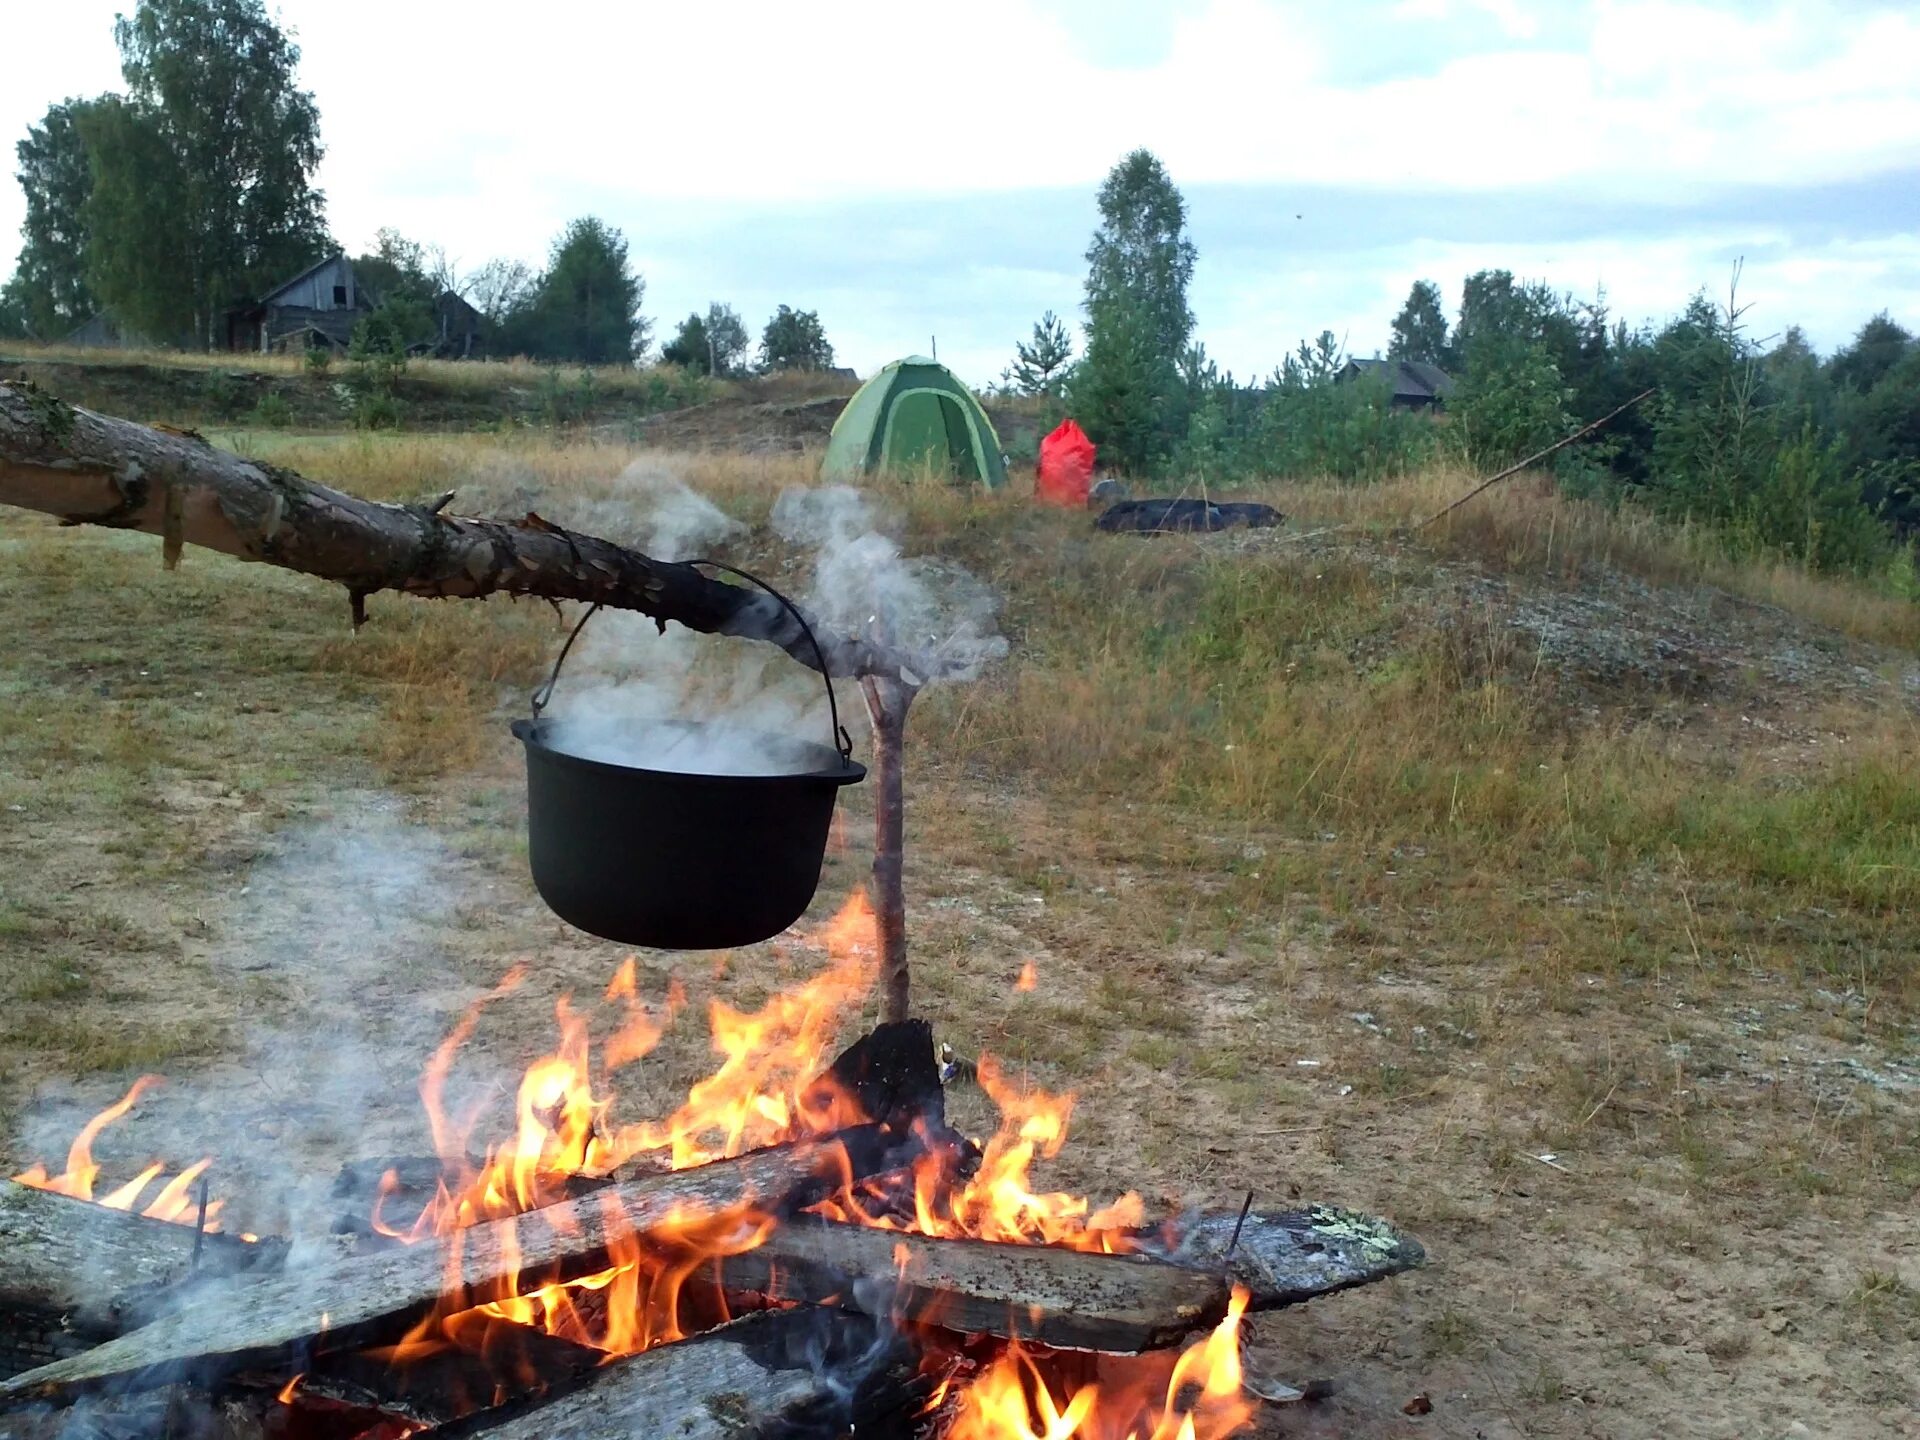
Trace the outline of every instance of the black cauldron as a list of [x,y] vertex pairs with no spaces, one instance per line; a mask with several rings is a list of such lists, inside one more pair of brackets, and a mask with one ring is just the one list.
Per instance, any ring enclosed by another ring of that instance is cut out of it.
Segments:
[[[569,721],[540,718],[568,652],[597,605],[579,621],[533,704],[534,718],[512,724],[527,757],[530,864],[537,892],[559,917],[591,934],[624,944],[670,949],[725,948],[757,942],[781,932],[802,915],[817,889],[838,789],[866,777],[840,724],[828,678],[833,747],[785,737],[751,736],[758,760],[772,773],[690,773],[684,769],[646,767],[647,756],[668,757],[685,745],[696,758],[707,740],[724,738],[733,749],[752,732],[682,721],[641,722],[620,735],[616,754],[599,745],[570,744]],[[807,627],[799,610],[765,583],[745,575],[780,600]],[[813,641],[824,679],[826,660]]]

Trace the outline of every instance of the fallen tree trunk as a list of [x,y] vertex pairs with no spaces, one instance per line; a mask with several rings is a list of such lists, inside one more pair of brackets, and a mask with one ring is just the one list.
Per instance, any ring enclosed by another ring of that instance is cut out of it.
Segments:
[[444,1437],[486,1436],[490,1440],[627,1440],[631,1437],[672,1436],[677,1440],[753,1440],[773,1434],[907,1433],[893,1428],[919,1407],[923,1386],[915,1380],[907,1346],[886,1329],[856,1316],[814,1311],[774,1311],[752,1315],[701,1335],[605,1365],[580,1384],[554,1397],[510,1406],[431,1432]]
[[696,1168],[624,1181],[571,1201],[460,1231],[446,1241],[404,1247],[255,1279],[245,1277],[196,1287],[179,1310],[90,1350],[0,1382],[0,1400],[56,1395],[109,1381],[135,1389],[187,1378],[204,1381],[240,1368],[303,1367],[312,1354],[392,1342],[439,1305],[454,1311],[492,1297],[498,1287],[523,1271],[563,1280],[590,1272],[606,1263],[609,1239],[653,1229],[677,1214],[718,1212],[748,1204],[771,1214],[811,1199],[821,1187],[842,1184],[847,1173],[873,1176],[899,1167],[911,1152],[876,1127],[858,1127],[826,1142],[776,1147]]
[[[555,526],[532,514],[514,522],[446,516],[437,507],[375,503],[314,483],[289,470],[219,450],[191,432],[158,429],[66,404],[25,381],[0,381],[0,503],[59,516],[65,521],[162,535],[169,566],[186,543],[286,568],[345,586],[358,618],[363,597],[386,589],[427,598],[476,598],[496,593],[592,603],[632,610],[697,631],[767,641],[813,669],[820,664],[798,620],[771,595],[710,578],[688,563],[663,562],[611,542]],[[904,669],[924,679],[947,673],[939,656],[896,652],[865,638],[815,627],[829,674],[896,676]]]

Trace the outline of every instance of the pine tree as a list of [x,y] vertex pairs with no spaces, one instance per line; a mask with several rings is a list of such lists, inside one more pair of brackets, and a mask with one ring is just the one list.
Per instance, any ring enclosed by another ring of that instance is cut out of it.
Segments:
[[529,297],[508,314],[503,330],[503,349],[541,359],[592,364],[631,364],[645,352],[651,327],[640,314],[645,280],[630,265],[628,243],[622,232],[591,215],[572,220],[551,246],[548,266],[535,283]]
[[1186,295],[1197,253],[1186,235],[1186,204],[1158,159],[1142,148],[1126,156],[1107,177],[1098,197],[1101,222],[1087,253],[1089,268],[1086,284],[1087,348],[1073,385],[1073,408],[1120,469],[1143,472],[1159,464],[1185,430],[1184,393],[1177,368],[1194,326]]
[[1026,396],[1058,395],[1074,348],[1065,324],[1049,309],[1033,327],[1031,343],[1017,343],[1016,361],[1006,377],[1018,392]]
[[1393,336],[1388,351],[1389,358],[1441,365],[1448,364],[1448,328],[1439,287],[1430,281],[1420,280],[1413,284],[1407,301],[1392,323]]

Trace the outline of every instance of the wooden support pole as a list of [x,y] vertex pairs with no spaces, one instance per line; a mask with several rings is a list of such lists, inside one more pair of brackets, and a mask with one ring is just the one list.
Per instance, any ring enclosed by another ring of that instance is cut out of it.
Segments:
[[905,681],[868,676],[861,681],[873,732],[873,776],[876,787],[875,839],[871,892],[879,938],[883,1022],[902,1022],[912,1014],[904,894],[904,735],[908,711],[917,689]]

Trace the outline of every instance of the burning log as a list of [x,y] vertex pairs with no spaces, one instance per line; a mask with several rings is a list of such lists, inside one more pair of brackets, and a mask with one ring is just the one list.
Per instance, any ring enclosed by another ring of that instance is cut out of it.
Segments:
[[582,1384],[550,1399],[502,1408],[432,1432],[441,1437],[485,1436],[489,1440],[624,1440],[640,1436],[674,1436],[678,1440],[738,1440],[780,1434],[905,1433],[894,1428],[923,1401],[924,1386],[915,1379],[908,1349],[890,1329],[855,1316],[814,1311],[770,1311],[752,1315],[703,1334],[601,1367]]
[[[1379,1221],[1326,1207],[1286,1214],[1206,1217],[1192,1225],[1181,1245],[1167,1246],[1154,1232],[1138,1254],[1110,1254],[1053,1247],[942,1238],[802,1217],[779,1226],[760,1246],[721,1261],[724,1287],[790,1302],[830,1303],[876,1315],[895,1313],[949,1329],[1033,1341],[1055,1348],[1130,1353],[1168,1346],[1222,1319],[1235,1284],[1246,1290],[1253,1310],[1275,1309],[1381,1279],[1425,1263],[1421,1246]],[[1234,1228],[1241,1228],[1239,1243],[1227,1253]]]
[[0,1182],[0,1253],[6,1256],[0,1275],[0,1373],[31,1363],[42,1363],[117,1335],[151,1314],[181,1283],[278,1265],[284,1246],[250,1243],[225,1234],[198,1235],[193,1227],[145,1217],[25,1185]]
[[760,1294],[779,1301],[827,1302],[881,1316],[897,1310],[913,1320],[955,1330],[1035,1340],[1057,1348],[1131,1353],[1164,1346],[1218,1321],[1225,1312],[1229,1288],[1220,1277],[1144,1259],[1047,1247],[940,1238],[803,1217],[782,1225],[759,1246],[721,1262],[725,1288]]
[[[583,1379],[606,1361],[605,1353],[522,1325],[503,1338],[502,1345],[484,1356],[450,1348],[396,1366],[380,1353],[348,1352],[324,1356],[289,1385],[282,1375],[261,1376],[251,1387],[280,1397],[301,1408],[346,1407],[428,1426],[444,1425],[497,1404],[502,1385],[510,1381],[529,1393],[556,1392]],[[234,1377],[235,1388],[249,1384],[252,1377]]]
[[87,1351],[0,1382],[0,1402],[32,1395],[58,1395],[111,1381],[135,1388],[166,1383],[188,1373],[201,1379],[242,1368],[303,1367],[312,1354],[389,1343],[437,1308],[481,1303],[524,1272],[565,1280],[605,1266],[610,1240],[648,1231],[690,1213],[715,1215],[749,1207],[775,1214],[813,1199],[824,1187],[898,1168],[909,1158],[905,1148],[878,1127],[856,1127],[825,1142],[776,1147],[686,1170],[628,1180],[571,1201],[459,1231],[445,1243],[413,1245],[219,1287],[216,1300],[200,1290],[186,1307]]

